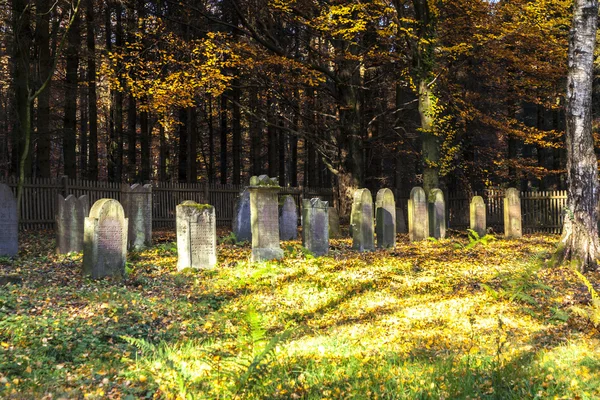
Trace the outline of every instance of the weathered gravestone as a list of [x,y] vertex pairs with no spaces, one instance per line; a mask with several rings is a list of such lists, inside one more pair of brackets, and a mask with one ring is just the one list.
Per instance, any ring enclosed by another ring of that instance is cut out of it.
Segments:
[[276,179],[272,179],[265,175],[258,176],[260,177],[253,176],[250,181],[250,199],[252,239],[252,252],[251,261],[264,261],[283,258],[283,251],[280,247],[279,238],[278,199],[278,193],[280,189]]
[[85,219],[84,236],[83,273],[94,278],[101,278],[107,276],[124,276],[127,250],[128,221],[125,217],[123,208],[117,200],[111,199],[100,199],[92,206],[89,216]]
[[316,255],[321,256],[328,253],[329,245],[329,211],[328,202],[318,198],[308,199],[303,200],[302,218],[303,224],[302,232],[303,246]]
[[474,231],[482,238],[486,233],[487,228],[486,225],[486,206],[482,197],[480,196],[474,196],[470,204],[470,229]]
[[59,254],[64,254],[72,252],[80,252],[83,250],[84,228],[84,222],[89,210],[89,202],[87,194],[78,198],[71,194],[65,198],[61,195],[57,193],[57,212],[56,216],[57,250]]
[[355,191],[352,207],[351,216],[351,230],[353,241],[352,248],[361,252],[374,250],[374,222],[373,203],[371,194],[368,189],[359,189]]
[[429,224],[427,199],[424,190],[420,187],[414,187],[411,191],[408,203],[408,219],[409,237],[410,241],[418,241],[427,239],[429,234]]
[[428,209],[429,213],[429,222],[430,226],[429,231],[431,237],[438,239],[443,239],[446,235],[446,217],[444,196],[442,190],[435,188],[437,189],[432,189],[429,195],[429,205]]
[[519,191],[514,188],[508,188],[505,193],[504,202],[504,224],[505,236],[508,238],[518,238],[522,237],[521,203]]
[[0,183],[0,256],[6,256],[10,257],[15,256],[18,252],[18,228],[17,205],[16,200],[10,188],[6,185]]
[[329,238],[337,238],[341,237],[340,224],[339,219],[339,215],[337,211],[334,207],[328,207],[328,216],[329,234]]
[[234,208],[232,227],[233,232],[236,236],[236,240],[240,242],[252,240],[252,234],[250,212],[250,192],[247,188],[237,197]]
[[298,235],[298,217],[297,208],[294,199],[290,194],[284,197],[283,203],[280,210],[279,219],[279,232],[280,240],[284,241],[291,240],[296,240]]
[[127,185],[122,186],[121,197],[125,215],[129,219],[128,234],[128,249],[139,249],[151,246],[152,240],[152,185],[148,184],[144,185],[135,184],[131,186]]
[[193,201],[185,201],[176,207],[176,221],[177,239],[178,259],[177,266],[178,270],[182,270],[186,268],[194,268],[199,269],[208,268],[212,268],[216,265],[217,261],[216,216],[215,209],[212,205],[200,204]]
[[396,243],[396,209],[394,195],[390,189],[385,188],[379,190],[376,196],[376,228],[377,246],[381,248],[394,248]]
[[396,210],[396,229],[397,233],[406,233],[408,232],[407,228],[406,219],[406,209],[401,207],[397,207]]

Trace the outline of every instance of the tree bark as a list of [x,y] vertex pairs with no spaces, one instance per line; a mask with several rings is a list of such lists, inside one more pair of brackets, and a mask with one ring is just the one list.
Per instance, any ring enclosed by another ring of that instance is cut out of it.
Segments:
[[63,130],[63,148],[64,170],[65,175],[72,179],[76,179],[77,171],[76,145],[77,141],[77,134],[76,130],[77,118],[77,97],[78,75],[80,35],[79,24],[79,19],[77,16],[68,34],[66,54],[65,103],[64,109]]
[[[51,174],[50,149],[51,149],[50,126],[50,103],[51,85],[49,83],[45,91],[39,95],[37,106],[37,129],[38,143],[37,148],[38,172],[40,177],[45,178],[50,178]],[[49,22],[51,13],[51,9],[49,0],[37,0],[36,5],[38,11],[37,14],[36,38],[38,49],[39,75],[37,81],[37,86],[41,85],[51,71],[52,65],[50,50],[50,30]]]
[[227,184],[227,155],[228,151],[227,147],[228,125],[227,101],[225,96],[221,94],[220,113],[220,120],[221,124],[220,129],[220,180],[221,184]]
[[232,98],[233,96],[232,106],[232,146],[233,172],[232,183],[236,185],[241,184],[241,173],[242,151],[243,147],[242,145],[241,122],[241,113],[240,109],[241,95],[241,91],[239,87],[240,82],[236,79],[233,81]]
[[98,180],[98,117],[97,104],[96,81],[96,62],[95,58],[96,54],[95,43],[94,14],[94,0],[86,0],[86,27],[87,57],[88,105],[89,135],[89,153],[88,164],[89,166],[87,174],[88,179],[93,180]]

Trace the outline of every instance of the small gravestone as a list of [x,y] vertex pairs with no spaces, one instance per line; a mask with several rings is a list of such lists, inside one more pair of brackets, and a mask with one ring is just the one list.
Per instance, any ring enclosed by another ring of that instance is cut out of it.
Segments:
[[121,197],[125,214],[129,221],[128,234],[128,249],[140,249],[151,246],[152,242],[152,185],[148,184],[144,185],[135,184],[130,187],[129,185],[122,185]]
[[252,235],[250,213],[250,191],[246,188],[238,197],[235,202],[232,228],[238,242],[252,241]]
[[352,248],[361,252],[374,250],[374,222],[373,203],[371,194],[368,189],[359,189],[355,191],[351,214],[351,229],[353,241]]
[[17,205],[16,200],[10,188],[4,184],[0,184],[0,256],[5,256],[10,257],[15,256],[18,252],[18,228]]
[[522,237],[522,229],[521,204],[519,192],[516,188],[508,188],[505,193],[504,202],[504,224],[505,236],[508,238],[518,238]]
[[125,217],[123,208],[117,200],[111,199],[100,199],[92,206],[89,216],[85,220],[84,232],[83,273],[94,278],[101,278],[107,276],[124,276],[127,248],[128,221]]
[[280,247],[279,242],[278,194],[280,188],[276,179],[272,179],[265,175],[259,177],[253,176],[250,181],[250,211],[252,235],[252,252],[251,261],[264,261],[283,258],[283,251]]
[[84,228],[84,222],[89,210],[89,202],[87,194],[78,198],[71,194],[65,198],[61,195],[57,193],[57,214],[56,216],[57,250],[59,254],[66,254],[72,252],[80,252],[83,250]]
[[407,233],[407,227],[406,220],[405,211],[403,208],[397,207],[396,210],[396,229],[397,233]]
[[280,210],[279,221],[279,232],[280,240],[285,241],[292,240],[296,240],[298,235],[298,216],[296,204],[292,196],[288,195],[284,197],[283,203]]
[[217,261],[216,218],[215,209],[212,205],[201,204],[191,201],[186,201],[176,207],[176,219],[177,241],[178,257],[177,266],[178,270],[182,270],[186,268],[194,268],[199,269],[212,268],[216,265]]
[[429,195],[429,212],[430,236],[437,239],[443,239],[446,235],[446,217],[444,196],[442,190],[435,188],[437,189],[432,189]]
[[429,223],[427,199],[424,190],[420,187],[414,187],[411,191],[408,203],[408,221],[409,237],[410,241],[419,241],[427,239],[429,234]]
[[328,202],[318,198],[314,198],[309,200],[303,200],[303,213],[302,217],[303,225],[302,232],[303,246],[317,256],[321,256],[328,253],[329,245],[329,211]]
[[376,228],[377,246],[380,248],[394,248],[396,243],[396,209],[394,195],[390,189],[385,188],[379,190],[376,196]]
[[333,207],[329,207],[328,210],[328,216],[329,234],[329,238],[337,238],[341,237],[341,235],[339,217],[337,210]]
[[487,228],[486,225],[486,206],[482,197],[480,196],[474,196],[470,204],[470,229],[474,231],[482,238],[486,233]]

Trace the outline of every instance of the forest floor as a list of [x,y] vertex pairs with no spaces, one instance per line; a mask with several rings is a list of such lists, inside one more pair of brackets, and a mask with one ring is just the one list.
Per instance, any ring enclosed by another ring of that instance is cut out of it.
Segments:
[[[360,254],[350,249],[351,240],[332,240],[329,256],[316,258],[306,252],[299,241],[284,242],[285,259],[279,262],[249,263],[250,245],[219,244],[219,267],[213,270],[177,272],[174,233],[156,232],[152,249],[128,254],[126,279],[93,281],[81,277],[81,254],[55,255],[52,232],[21,234],[21,251],[17,260],[0,259],[0,394],[0,398],[176,398],[361,399],[552,398],[587,399],[600,398],[600,330],[591,323],[594,311],[589,290],[572,270],[544,267],[559,237],[536,235],[517,240],[498,240],[468,244],[467,236],[456,235],[446,240],[409,243],[406,235],[398,235],[398,248]],[[600,282],[598,272],[587,275],[594,284]]]

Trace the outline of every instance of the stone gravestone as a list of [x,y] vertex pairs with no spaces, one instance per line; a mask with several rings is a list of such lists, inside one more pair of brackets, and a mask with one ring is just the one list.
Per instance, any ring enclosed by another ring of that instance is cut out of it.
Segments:
[[397,233],[407,233],[407,226],[406,222],[405,209],[401,208],[402,207],[397,207],[396,210],[396,229]]
[[240,242],[252,240],[252,235],[250,213],[250,191],[246,189],[237,197],[234,207],[232,230],[236,237],[236,240]]
[[298,217],[297,208],[294,199],[290,194],[284,197],[282,206],[280,210],[279,219],[279,232],[280,240],[285,241],[292,240],[296,240],[298,235]]
[[504,224],[505,236],[508,238],[518,238],[522,237],[521,203],[519,191],[514,188],[508,188],[505,193],[504,202]]
[[57,250],[59,254],[64,254],[72,252],[80,252],[83,250],[84,228],[84,222],[89,210],[89,202],[87,194],[78,198],[73,195],[69,195],[66,199],[61,195],[57,193],[57,214],[56,216]]
[[130,187],[129,185],[123,185],[121,191],[123,206],[125,214],[129,221],[128,234],[128,249],[139,249],[151,246],[152,240],[152,186],[148,184],[144,185],[135,184]]
[[314,198],[309,200],[303,200],[302,218],[303,224],[302,234],[303,246],[317,256],[321,256],[328,253],[329,245],[329,211],[328,202],[318,198]]
[[446,217],[444,196],[442,190],[435,188],[437,189],[432,189],[429,195],[429,212],[430,236],[437,239],[443,239],[446,235]]
[[10,188],[6,185],[0,183],[0,256],[6,256],[11,257],[17,255],[18,251],[18,226],[17,205],[16,200]]
[[340,227],[339,216],[337,210],[333,207],[328,207],[328,216],[329,234],[329,238],[337,238],[341,237],[341,232]]
[[83,273],[94,278],[101,278],[107,276],[124,276],[127,248],[128,220],[124,215],[123,206],[115,199],[100,199],[92,206],[89,216],[85,219],[84,232],[83,267]]
[[396,243],[396,209],[394,195],[390,189],[385,188],[379,190],[376,196],[376,228],[377,246],[381,248],[394,248]]
[[200,204],[193,201],[185,201],[176,207],[176,219],[177,241],[178,257],[177,266],[178,270],[182,270],[186,268],[194,268],[198,269],[209,268],[213,268],[217,262],[216,216],[215,209],[212,205]]
[[420,241],[428,238],[429,231],[428,208],[426,196],[424,190],[420,187],[414,187],[411,191],[408,203],[408,219],[409,237],[410,241]]
[[470,229],[474,230],[482,238],[486,233],[487,228],[486,225],[486,206],[482,197],[480,196],[474,196],[470,204]]
[[355,191],[351,214],[351,230],[353,241],[352,248],[361,252],[374,250],[374,222],[373,203],[371,194],[368,189],[359,189]]
[[252,236],[252,252],[251,261],[264,261],[283,258],[283,251],[280,247],[279,238],[278,199],[278,193],[280,189],[276,179],[272,179],[265,175],[258,176],[260,177],[253,176],[250,181],[250,209]]

